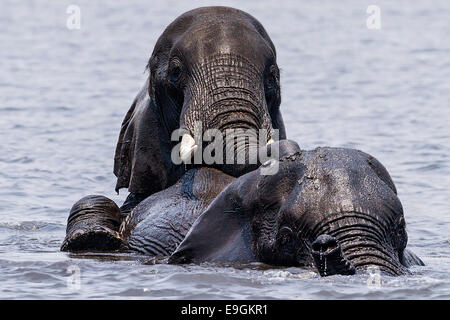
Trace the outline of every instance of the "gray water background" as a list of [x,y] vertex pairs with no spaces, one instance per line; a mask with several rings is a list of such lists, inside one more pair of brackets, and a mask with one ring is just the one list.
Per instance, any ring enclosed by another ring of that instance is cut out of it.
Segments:
[[[450,187],[449,183],[450,137],[450,1],[375,1],[181,1],[166,0],[138,1],[18,1],[2,0],[0,15],[0,298],[53,299],[90,298],[247,299],[366,299],[450,299],[450,293]],[[304,150],[324,146],[357,148],[373,155],[385,165],[393,178],[404,207],[410,248],[424,260],[427,266],[412,268],[413,275],[397,277],[380,276],[380,287],[369,275],[320,277],[314,273],[296,268],[273,268],[260,264],[215,265],[211,264],[180,266],[153,263],[151,258],[131,254],[83,256],[59,252],[69,210],[73,203],[87,194],[103,194],[121,204],[126,196],[124,189],[119,196],[114,193],[115,178],[112,172],[114,151],[122,119],[145,79],[144,69],[157,38],[171,21],[187,10],[208,4],[220,4],[239,8],[255,16],[265,27],[276,46],[282,86],[282,109],[289,138],[298,142]],[[72,3],[81,8],[81,30],[69,30],[66,26],[67,8]],[[381,10],[381,30],[369,30],[366,26],[367,6],[377,4]]]

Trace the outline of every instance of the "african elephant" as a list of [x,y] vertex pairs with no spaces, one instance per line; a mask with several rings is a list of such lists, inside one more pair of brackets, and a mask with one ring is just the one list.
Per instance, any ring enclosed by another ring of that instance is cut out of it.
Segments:
[[[124,216],[138,203],[150,195],[174,184],[191,166],[172,162],[171,152],[178,143],[171,136],[176,129],[183,133],[180,146],[181,159],[186,163],[197,152],[201,152],[204,142],[199,146],[195,137],[215,128],[224,134],[227,129],[244,129],[256,136],[261,128],[267,131],[267,142],[285,139],[286,135],[280,109],[280,75],[276,60],[276,50],[271,40],[261,24],[247,13],[229,7],[203,7],[184,13],[169,25],[157,41],[148,64],[149,77],[123,120],[115,154],[114,173],[117,177],[116,190],[127,187],[131,194],[122,208]],[[260,163],[253,164],[218,161],[210,166],[236,177],[257,168]],[[257,147],[249,139],[237,140],[231,146],[237,160],[239,154],[247,156],[250,150]],[[201,123],[201,129],[196,128],[196,123]],[[229,145],[224,154],[231,151]]]
[[423,265],[422,261],[406,248],[407,236],[402,206],[397,196],[396,188],[384,166],[373,157],[358,150],[335,148],[318,148],[312,151],[300,151],[281,159],[277,175],[260,175],[261,168],[238,178],[224,189],[196,221],[184,239],[169,259],[169,263],[181,263],[209,261],[259,261],[274,265],[289,266],[300,266],[313,268],[323,276],[337,274],[352,274],[369,266],[377,266],[382,271],[392,275],[404,274],[412,264]]

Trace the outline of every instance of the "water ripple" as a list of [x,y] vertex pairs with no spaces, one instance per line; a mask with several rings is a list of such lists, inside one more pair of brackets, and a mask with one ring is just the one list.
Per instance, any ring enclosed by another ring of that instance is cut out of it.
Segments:
[[[450,242],[450,218],[448,202],[450,198],[449,163],[450,156],[449,109],[450,44],[448,40],[450,1],[436,0],[431,2],[378,1],[383,17],[382,30],[372,31],[365,28],[366,6],[357,0],[338,2],[330,0],[318,2],[278,1],[228,1],[227,5],[240,8],[259,18],[276,46],[281,75],[283,101],[281,107],[289,137],[297,141],[303,149],[312,149],[320,145],[357,148],[375,156],[385,165],[395,182],[405,210],[410,248],[423,257],[427,266],[413,269],[413,275],[398,278],[382,277],[380,289],[367,287],[368,275],[320,277],[315,272],[294,268],[276,268],[262,264],[210,264],[178,266],[134,254],[71,254],[58,252],[64,235],[68,212],[75,201],[88,194],[103,194],[120,204],[126,196],[126,191],[117,196],[114,191],[115,179],[112,171],[115,146],[123,117],[147,75],[143,72],[154,44],[165,27],[178,15],[192,8],[191,2],[175,0],[131,1],[100,3],[84,0],[77,1],[83,15],[81,30],[68,30],[65,25],[67,3],[58,1],[6,0],[0,13],[1,41],[0,59],[3,63],[0,85],[0,233],[0,298],[45,299],[161,299],[405,299],[449,299]],[[79,270],[81,277],[80,289],[69,285],[71,270]],[[211,5],[211,1],[201,0],[196,6]]]

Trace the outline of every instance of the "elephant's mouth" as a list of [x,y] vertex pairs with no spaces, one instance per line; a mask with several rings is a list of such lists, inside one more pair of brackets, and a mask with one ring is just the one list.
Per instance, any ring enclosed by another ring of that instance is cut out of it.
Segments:
[[275,130],[268,131],[252,129],[237,128],[235,129],[231,128],[223,131],[218,131],[220,136],[220,143],[216,140],[212,142],[196,139],[187,133],[183,135],[180,147],[180,158],[185,164],[210,165],[218,168],[226,173],[236,177],[256,169],[263,163],[273,157],[277,157],[277,153],[272,150],[269,151],[266,147],[270,145],[274,142],[272,135]]
[[[240,153],[245,153],[248,157],[248,153],[250,153],[254,148],[257,152],[260,146],[266,146],[273,143],[274,141],[270,136],[262,143],[257,141],[257,136],[255,133],[255,143],[248,143],[245,139],[249,137],[245,135],[241,141],[236,142],[235,139],[236,137],[239,141],[239,136],[236,134],[229,136],[224,136],[223,141],[229,140],[230,136],[233,141],[224,143],[221,146],[225,155],[231,151],[233,154],[233,159],[236,159]],[[191,160],[199,146],[195,139],[189,134],[183,134],[180,149],[180,156],[183,162],[187,162]],[[203,149],[211,143],[203,143]],[[243,129],[239,128],[236,130],[245,130]],[[222,161],[225,163],[227,161]]]

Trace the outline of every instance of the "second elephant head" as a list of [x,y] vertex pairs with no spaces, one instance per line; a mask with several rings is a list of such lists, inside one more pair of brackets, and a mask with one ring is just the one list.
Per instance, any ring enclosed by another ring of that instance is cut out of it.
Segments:
[[[253,17],[242,11],[225,7],[206,7],[190,11],[180,16],[168,26],[157,42],[148,64],[149,78],[133,103],[123,122],[116,150],[114,172],[117,177],[116,191],[127,186],[131,193],[148,195],[174,184],[185,171],[185,165],[174,164],[171,158],[171,151],[178,142],[170,140],[172,132],[177,129],[183,129],[189,136],[194,136],[195,122],[201,122],[203,132],[209,129],[217,129],[224,133],[227,129],[266,129],[269,134],[277,128],[279,140],[286,137],[283,121],[280,112],[280,81],[274,45],[261,24]],[[220,169],[234,176],[239,176],[255,168],[235,165],[223,165]],[[247,141],[243,144],[234,146],[234,153],[247,153],[251,143]]]

